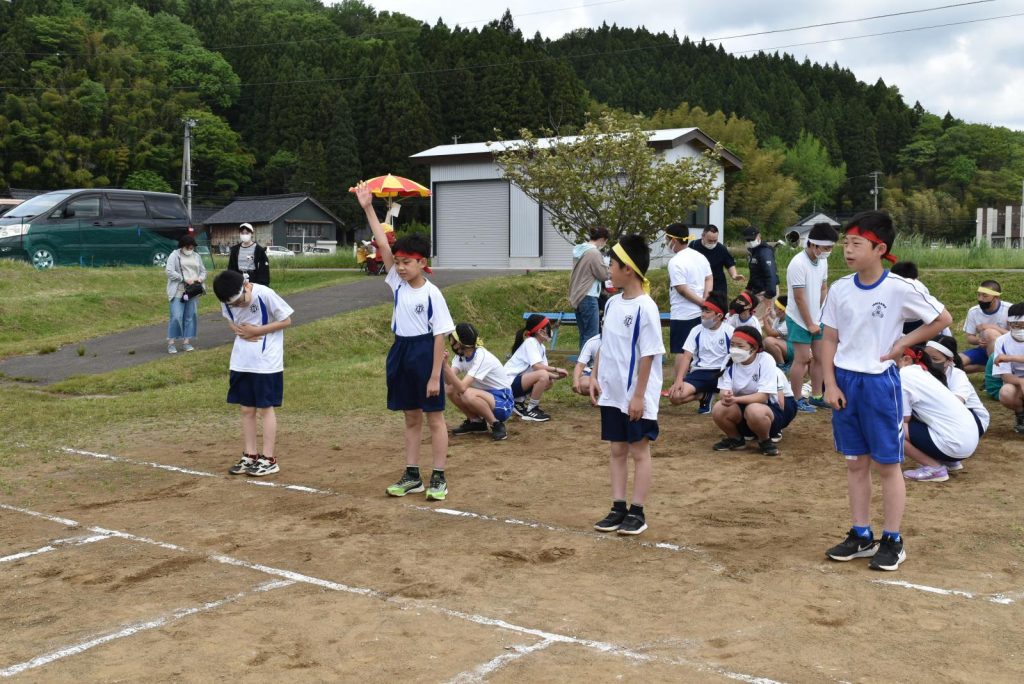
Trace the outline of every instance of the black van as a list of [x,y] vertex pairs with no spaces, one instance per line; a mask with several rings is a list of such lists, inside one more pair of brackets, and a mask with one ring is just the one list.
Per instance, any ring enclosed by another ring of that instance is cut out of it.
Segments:
[[132,264],[163,265],[181,237],[193,232],[181,197],[170,193],[107,189],[78,189],[49,192],[27,200],[0,217],[0,258],[18,258],[30,261],[36,268],[43,269],[59,264],[85,265]]

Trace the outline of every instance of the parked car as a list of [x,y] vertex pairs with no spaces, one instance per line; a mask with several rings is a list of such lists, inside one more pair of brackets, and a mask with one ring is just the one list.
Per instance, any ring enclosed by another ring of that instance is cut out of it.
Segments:
[[291,257],[296,256],[295,252],[290,250],[285,247],[276,245],[273,245],[266,247],[267,257]]
[[[175,194],[143,191],[106,189],[74,189],[49,192],[27,200],[0,217],[0,257],[25,259],[41,270],[60,264],[99,265],[129,263],[162,266],[183,235],[193,233],[182,199]],[[205,237],[197,240],[205,245]]]
[[307,247],[303,253],[305,255],[309,255],[313,256],[318,255],[330,254],[331,252],[328,248],[318,247]]

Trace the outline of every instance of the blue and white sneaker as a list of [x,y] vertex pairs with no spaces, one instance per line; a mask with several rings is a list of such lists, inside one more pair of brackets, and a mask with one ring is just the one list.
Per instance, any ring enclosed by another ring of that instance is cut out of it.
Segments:
[[802,398],[797,400],[796,404],[798,412],[809,413],[814,413],[818,410],[806,399]]

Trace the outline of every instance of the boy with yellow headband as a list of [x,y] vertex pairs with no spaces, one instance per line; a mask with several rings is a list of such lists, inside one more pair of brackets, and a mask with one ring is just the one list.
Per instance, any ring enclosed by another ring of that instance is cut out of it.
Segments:
[[1007,319],[1009,305],[1001,300],[1001,285],[995,280],[985,280],[977,289],[977,305],[969,309],[963,328],[968,342],[972,347],[960,353],[965,372],[971,373],[984,371],[997,339],[1008,332]]
[[[594,368],[590,390],[591,401],[601,409],[601,438],[611,445],[610,473],[612,496],[612,508],[608,515],[594,526],[599,531],[636,535],[647,529],[643,505],[651,483],[651,461],[650,442],[657,438],[659,431],[657,417],[662,381],[662,359],[665,352],[658,307],[650,295],[650,284],[645,275],[650,263],[650,251],[645,241],[638,235],[626,235],[612,248],[610,270],[612,284],[622,292],[610,298],[605,307],[601,349]],[[633,504],[627,509],[628,460],[631,456],[634,464]]]

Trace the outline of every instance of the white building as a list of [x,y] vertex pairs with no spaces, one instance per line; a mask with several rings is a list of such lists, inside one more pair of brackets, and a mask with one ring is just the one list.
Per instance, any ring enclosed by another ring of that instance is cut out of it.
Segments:
[[[530,269],[546,268],[571,269],[573,244],[554,228],[546,211],[519,188],[503,178],[492,151],[485,142],[438,146],[414,155],[412,159],[429,165],[431,170],[433,263],[437,266]],[[661,152],[669,162],[688,157],[695,157],[716,146],[716,142],[697,128],[653,130],[648,143]],[[725,172],[742,168],[742,162],[734,155],[723,149],[717,182],[721,190],[710,206],[680,217],[680,221],[695,226],[714,224],[724,229]],[[652,264],[661,261],[653,253]],[[542,145],[549,139],[540,139]]]
[[841,228],[841,224],[833,218],[822,212],[815,212],[799,220],[796,224],[785,229],[783,234],[786,240],[790,245],[805,248],[808,235],[812,227],[818,223],[826,223],[837,229]]

